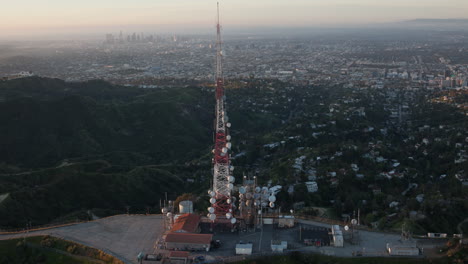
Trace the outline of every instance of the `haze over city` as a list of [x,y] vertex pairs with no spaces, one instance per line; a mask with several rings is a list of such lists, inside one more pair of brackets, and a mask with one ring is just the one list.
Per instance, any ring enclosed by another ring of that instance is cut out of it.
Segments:
[[[41,1],[28,0],[24,1],[9,1],[2,4],[2,16],[0,26],[2,38],[31,37],[71,36],[75,35],[84,36],[119,30],[130,30],[172,33],[208,33],[215,20],[215,1],[176,0],[172,1],[154,0],[134,0],[68,1],[52,0],[45,3]],[[468,2],[464,0],[404,0],[386,1],[364,0],[296,0],[292,1],[280,0],[260,0],[256,1],[240,0],[238,1],[221,1],[223,23],[229,26],[227,31],[248,32],[248,28],[259,28],[272,27],[276,28],[305,27],[317,28],[324,27],[357,27],[390,23],[420,18],[443,19],[466,18],[468,11]]]

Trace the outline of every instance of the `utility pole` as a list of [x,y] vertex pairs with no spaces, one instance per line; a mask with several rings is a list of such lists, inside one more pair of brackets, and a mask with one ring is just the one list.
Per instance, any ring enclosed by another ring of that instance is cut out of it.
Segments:
[[302,242],[302,225],[300,225],[299,228],[299,241]]

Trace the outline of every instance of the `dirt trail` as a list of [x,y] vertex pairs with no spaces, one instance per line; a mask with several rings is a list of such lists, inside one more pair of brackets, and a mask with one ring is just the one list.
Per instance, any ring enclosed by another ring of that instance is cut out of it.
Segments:
[[0,205],[9,195],[9,193],[5,193],[7,194],[1,194],[0,197]]
[[457,225],[457,229],[459,233],[459,234],[463,234],[462,226],[464,223],[468,223],[468,218],[465,218],[464,220]]

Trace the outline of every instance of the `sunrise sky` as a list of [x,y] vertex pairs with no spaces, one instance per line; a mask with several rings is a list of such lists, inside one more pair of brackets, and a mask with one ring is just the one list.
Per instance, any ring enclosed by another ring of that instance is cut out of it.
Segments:
[[[80,29],[90,31],[113,27],[117,28],[138,25],[157,25],[170,28],[177,31],[192,27],[210,27],[215,22],[216,1],[197,0],[64,0],[19,0],[2,2],[2,14],[0,18],[0,30],[5,34],[25,34],[41,32],[49,32]],[[421,18],[468,18],[468,0],[393,0],[389,1],[377,0],[230,0],[220,2],[221,15],[223,24],[233,27],[261,27],[266,26],[273,27],[277,26],[286,27],[337,27],[389,22]]]

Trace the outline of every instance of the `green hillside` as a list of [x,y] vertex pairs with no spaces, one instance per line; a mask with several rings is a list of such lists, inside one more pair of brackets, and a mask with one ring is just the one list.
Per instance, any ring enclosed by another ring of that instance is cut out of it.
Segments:
[[[32,77],[0,82],[0,164],[0,194],[9,194],[0,204],[0,228],[24,228],[28,222],[34,226],[57,222],[88,219],[91,215],[104,216],[117,213],[132,213],[159,212],[160,200],[165,198],[166,193],[171,200],[187,191],[204,194],[209,183],[214,105],[214,96],[211,90],[198,87],[191,87],[160,89],[142,89],[131,87],[114,86],[102,81],[92,81],[81,83],[70,83],[55,79]],[[275,125],[274,119],[263,114],[234,109],[231,119],[240,126],[236,131],[241,139],[250,132],[259,133]]]
[[116,151],[133,152],[149,156],[152,162],[164,162],[172,160],[185,160],[206,147],[210,141],[211,109],[207,109],[209,100],[201,95],[202,91],[197,88],[190,88],[148,91],[142,89],[121,87],[113,87],[106,83],[97,81],[78,84],[71,84],[58,80],[39,78],[35,77],[7,82],[0,82],[0,119],[2,123],[0,130],[0,145],[3,150],[0,154],[0,160],[7,164],[28,168],[47,167],[56,165],[64,159],[76,158],[99,155]]
[[114,264],[122,264],[122,261],[115,258],[102,251],[79,244],[53,237],[47,236],[36,236],[25,239],[18,239],[4,240],[0,241],[0,264],[22,263],[23,264],[35,264],[39,263],[48,264],[60,264],[64,263],[71,264],[97,264],[101,263]]
[[132,212],[146,212],[148,206],[154,213],[165,191],[177,190],[169,193],[172,198],[183,192],[184,180],[166,170],[145,166],[164,163],[181,164],[208,152],[211,141],[211,109],[209,93],[193,87],[162,90],[146,90],[134,88],[113,86],[100,80],[83,83],[67,83],[60,80],[34,77],[0,83],[0,147],[0,194],[9,193],[8,197],[0,204],[0,227],[24,227],[29,220],[36,226],[58,220],[68,220],[88,218],[88,209],[99,216],[125,211],[128,205]]
[[[468,145],[468,118],[461,110],[440,100],[448,92],[428,90],[351,89],[341,85],[324,84],[320,86],[291,84],[273,80],[250,79],[246,80],[232,80],[227,83],[227,113],[232,124],[232,162],[236,179],[256,175],[259,183],[285,186],[278,196],[277,206],[286,211],[293,209],[299,214],[311,215],[318,214],[313,208],[326,208],[327,216],[336,218],[360,210],[362,225],[400,232],[403,223],[416,234],[431,232],[456,233],[458,224],[468,217],[467,157]],[[55,79],[34,77],[0,82],[0,213],[0,228],[24,228],[28,222],[37,225],[128,212],[132,213],[159,212],[160,199],[174,199],[182,193],[193,193],[197,197],[196,208],[202,211],[208,206],[208,199],[204,196],[212,178],[211,156],[214,103],[213,90],[205,87],[190,87],[149,89],[115,86],[102,81],[70,83]],[[404,97],[404,116],[400,121],[394,114],[400,101]],[[307,181],[316,181],[318,188],[317,192],[308,192]],[[456,97],[458,104],[466,103],[466,94],[462,90]]]

